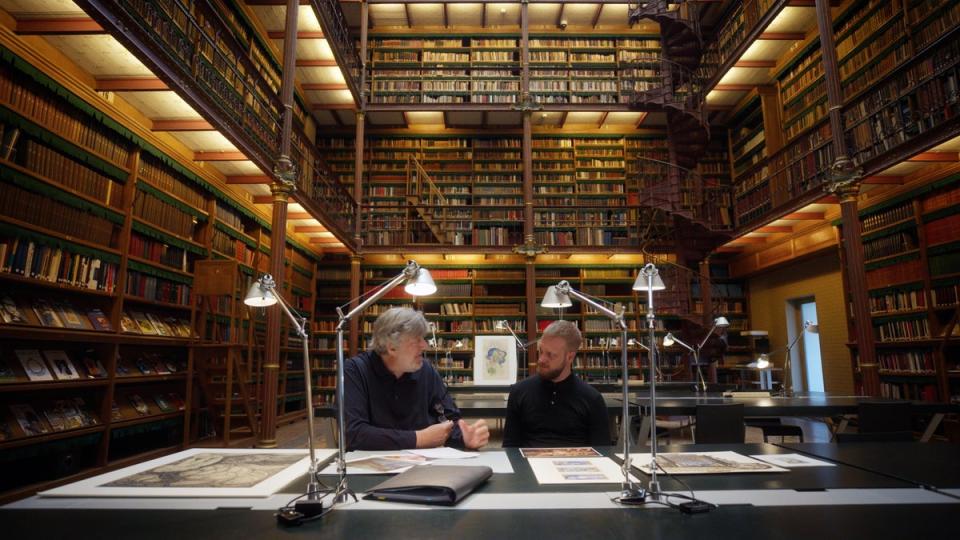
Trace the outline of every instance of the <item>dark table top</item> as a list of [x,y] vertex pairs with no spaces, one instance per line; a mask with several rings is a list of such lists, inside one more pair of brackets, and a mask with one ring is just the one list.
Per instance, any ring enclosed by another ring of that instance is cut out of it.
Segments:
[[[442,538],[446,539],[555,537],[564,538],[648,538],[659,539],[735,537],[741,540],[780,538],[892,538],[943,537],[950,523],[955,523],[959,504],[865,504],[780,506],[726,505],[703,514],[689,515],[661,507],[597,509],[473,510],[439,508],[429,511],[407,510],[335,510],[320,520],[293,528],[278,527],[271,512],[231,508],[216,510],[50,510],[0,509],[0,527],[4,538],[138,538],[167,540],[180,537],[219,538],[287,538],[299,535],[328,538]],[[910,483],[839,463],[836,467],[799,468],[787,473],[748,473],[729,475],[686,475],[683,480],[694,490],[778,489],[818,491],[834,488],[912,488]],[[493,476],[477,493],[531,493],[567,491],[576,492],[617,490],[613,485],[540,486],[517,449],[506,449],[516,474]],[[667,450],[733,450],[744,454],[791,453],[795,450],[767,444],[750,444],[663,448]],[[383,475],[349,477],[350,487],[359,492],[383,480]],[[673,479],[660,475],[664,490],[684,490]],[[302,477],[281,491],[291,493],[301,492],[304,486]],[[601,448],[608,455],[616,448]],[[644,484],[649,477],[638,475]]]
[[791,450],[895,478],[902,479],[926,487],[949,489],[960,488],[960,444],[941,443],[884,442],[880,443],[844,443],[840,444],[818,443],[785,443],[777,446]]

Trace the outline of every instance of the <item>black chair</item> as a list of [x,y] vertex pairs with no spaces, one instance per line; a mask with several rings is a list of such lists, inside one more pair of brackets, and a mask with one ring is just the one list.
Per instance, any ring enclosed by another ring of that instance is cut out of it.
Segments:
[[912,405],[905,401],[866,401],[858,404],[858,432],[852,433],[836,433],[836,439],[838,443],[860,442],[880,442],[913,441]]
[[741,444],[745,442],[744,406],[742,403],[734,404],[698,405],[696,409],[696,427],[694,435],[694,442],[698,444]]
[[749,417],[744,420],[747,426],[760,428],[763,435],[763,441],[766,443],[769,437],[780,437],[781,443],[785,437],[798,437],[800,443],[804,442],[803,429],[799,426],[783,423],[780,417]]

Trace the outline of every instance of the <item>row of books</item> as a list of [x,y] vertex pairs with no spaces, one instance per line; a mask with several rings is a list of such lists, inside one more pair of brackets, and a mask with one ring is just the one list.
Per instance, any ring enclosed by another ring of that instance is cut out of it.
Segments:
[[881,397],[889,399],[919,400],[922,401],[937,401],[937,397],[938,393],[935,385],[931,384],[909,383],[892,383],[881,380],[880,387],[880,393]]
[[924,225],[924,230],[926,237],[926,242],[928,246],[957,240],[957,236],[956,232],[960,227],[960,214],[956,214],[929,222]]
[[881,322],[879,323],[875,322],[873,328],[877,340],[882,342],[916,340],[917,339],[930,339],[930,334],[929,325],[927,319],[923,318],[916,319],[907,319]]
[[197,223],[195,217],[149,193],[139,190],[134,195],[133,208],[133,215],[174,234],[189,240],[193,240]]
[[869,306],[871,314],[881,314],[900,311],[922,309],[926,307],[926,298],[923,289],[915,289],[911,290],[898,290],[892,291],[879,295],[871,294],[869,297]]
[[54,283],[64,284],[84,289],[98,290],[111,293],[115,290],[119,269],[118,263],[105,261],[101,256],[81,254],[72,249],[57,247],[19,237],[0,238],[0,271],[28,278]]
[[887,352],[877,352],[877,361],[882,371],[901,373],[922,373],[933,374],[935,371],[935,359],[932,350],[923,350],[921,351]]
[[911,218],[914,215],[912,202],[907,202],[879,212],[868,215],[861,220],[862,227],[866,231],[884,227],[891,224]]
[[83,240],[103,247],[112,248],[116,245],[116,239],[119,231],[114,222],[107,218],[83,209],[87,203],[80,202],[68,195],[64,196],[66,202],[50,196],[5,181],[0,184],[0,215],[34,225],[69,238],[75,237],[78,231],[83,231]]
[[893,284],[916,281],[923,275],[923,271],[919,257],[907,260],[893,261],[893,264],[874,269],[868,269],[866,272],[867,289],[875,289],[884,287]]
[[916,249],[918,245],[916,236],[916,231],[902,231],[896,233],[872,240],[863,242],[864,258],[868,260],[871,259],[880,258]]
[[71,399],[57,399],[44,402],[35,406],[27,403],[11,404],[9,407],[20,433],[13,432],[13,426],[7,423],[4,418],[0,415],[0,441],[8,440],[17,438],[42,435],[50,433],[96,426],[101,423],[83,398],[76,397]]
[[921,201],[921,208],[923,212],[928,212],[942,208],[951,207],[960,204],[960,185],[955,185],[943,189],[928,196]]
[[126,293],[148,300],[189,306],[191,286],[187,284],[175,282],[136,271],[130,270],[127,276]]
[[[205,209],[206,205],[205,195],[198,185],[187,179],[176,174],[145,153],[140,158],[139,176],[153,186],[164,192],[170,193],[192,205],[196,208]],[[230,218],[223,219],[220,214],[221,206],[218,205],[218,216],[225,221]]]
[[[122,204],[123,185],[115,180],[83,164],[29,138],[25,144],[24,157],[15,159],[17,163],[45,178],[90,197],[114,208],[119,208]],[[15,151],[12,141],[5,139],[4,152]],[[7,135],[3,132],[12,128],[0,126],[0,134]],[[17,138],[14,133],[6,138]]]
[[[29,301],[19,304],[9,295],[0,296],[0,318],[4,324],[28,325],[81,330],[112,331],[109,319],[100,308],[88,309],[84,311],[75,309],[69,300],[61,298],[53,300],[43,297],[32,296]],[[21,308],[21,304],[30,307],[26,310]]]
[[85,115],[77,114],[73,108],[53,92],[41,87],[30,78],[23,76],[6,64],[0,70],[0,103],[22,114],[39,125],[106,158],[109,162],[118,164],[122,167],[128,163],[130,153],[129,148],[118,142],[119,138]]
[[0,384],[28,381],[80,380],[104,378],[108,373],[92,351],[84,351],[80,356],[76,365],[65,350],[14,349],[13,354],[19,362],[21,370],[17,368],[6,359],[0,358]]
[[[186,250],[133,232],[130,237],[129,250],[130,255],[152,261],[187,273],[192,271],[189,258]],[[217,249],[216,235],[218,231],[214,230],[214,249]]]

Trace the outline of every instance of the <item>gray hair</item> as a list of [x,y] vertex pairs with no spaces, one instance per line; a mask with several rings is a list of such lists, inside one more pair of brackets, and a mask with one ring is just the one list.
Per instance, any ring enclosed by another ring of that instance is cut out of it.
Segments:
[[427,334],[428,324],[422,312],[406,307],[393,307],[379,315],[373,325],[371,340],[371,348],[381,355],[385,354],[390,346],[396,346],[402,336],[413,336],[421,338]]
[[549,337],[556,337],[562,339],[565,343],[567,352],[578,351],[582,343],[582,335],[575,323],[565,320],[558,320],[551,323],[543,332],[541,339]]

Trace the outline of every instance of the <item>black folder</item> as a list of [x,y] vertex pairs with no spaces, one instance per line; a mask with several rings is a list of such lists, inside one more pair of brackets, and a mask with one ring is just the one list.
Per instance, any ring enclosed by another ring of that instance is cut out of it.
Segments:
[[376,500],[453,506],[478,486],[488,480],[492,474],[492,469],[487,466],[462,466],[420,465],[412,468],[381,483],[369,490],[364,498]]

